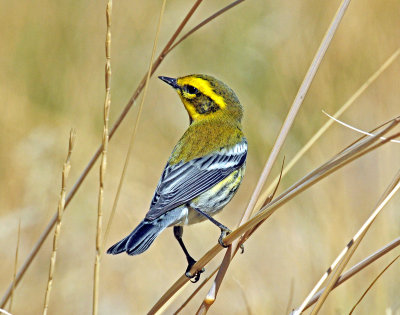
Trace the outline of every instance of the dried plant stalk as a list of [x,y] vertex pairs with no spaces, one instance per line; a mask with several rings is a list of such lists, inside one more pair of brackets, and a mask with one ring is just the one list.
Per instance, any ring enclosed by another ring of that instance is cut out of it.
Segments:
[[105,175],[107,164],[107,154],[109,138],[109,115],[111,103],[111,92],[110,88],[111,82],[111,26],[112,4],[112,0],[109,0],[106,7],[106,23],[107,25],[105,47],[106,56],[105,75],[105,96],[104,107],[103,128],[102,149],[102,153],[100,167],[99,185],[98,206],[96,234],[96,243],[95,241],[96,251],[94,267],[92,314],[97,315],[98,311],[99,280],[100,272],[100,263],[102,248],[102,223],[103,209],[104,191]]
[[[370,76],[359,88],[340,108],[332,117],[336,118],[340,117],[346,110],[350,108],[359,97],[397,58],[400,54],[400,49],[397,49],[380,67],[377,71]],[[299,160],[312,146],[329,128],[334,122],[333,120],[329,119],[312,137],[296,154],[293,158],[287,165],[282,172],[282,176],[286,175],[290,170]],[[279,177],[278,175],[272,182],[267,189],[263,192],[258,200],[256,205],[254,209],[256,211],[260,209],[264,200],[268,197],[269,192],[275,187],[278,181]]]
[[159,36],[162,20],[163,15],[165,10],[166,0],[163,1],[159,18],[151,56],[146,81],[144,88],[143,96],[140,103],[133,130],[130,139],[127,153],[126,155],[124,164],[117,190],[110,215],[107,225],[106,231],[104,237],[104,244],[108,237],[111,226],[117,206],[120,194],[125,176],[131,153],[134,146],[134,142],[135,138],[137,132],[145,98],[146,98],[149,80],[150,80],[150,75],[152,72],[152,67]]
[[320,309],[327,296],[334,286],[347,263],[378,214],[395,193],[400,187],[400,171],[399,171],[392,182],[386,190],[379,201],[378,204],[371,215],[360,229],[348,244],[342,251],[315,286],[299,308],[293,311],[292,314],[301,314],[304,310],[306,306],[325,280],[326,280],[333,271],[333,273],[325,289],[317,302],[316,306],[312,312],[316,314]]
[[370,217],[367,220],[356,234],[340,254],[318,283],[316,287],[312,291],[309,296],[303,303],[299,309],[294,312],[294,314],[300,314],[309,300],[319,288],[322,281],[333,271],[333,273],[326,286],[326,288],[316,303],[316,305],[311,314],[317,314],[321,308],[327,297],[334,286],[343,270],[365,235],[377,216],[383,208],[400,188],[400,169],[382,196]]
[[[346,281],[359,272],[368,266],[372,263],[400,245],[400,237],[399,237],[372,254],[355,265],[339,277],[334,287],[335,288]],[[322,294],[325,289],[326,288],[322,288],[318,293],[316,293],[305,307],[304,310],[305,310],[314,304],[319,298]]]
[[52,252],[50,260],[49,272],[45,296],[43,312],[44,315],[48,313],[48,309],[53,280],[54,273],[57,255],[58,243],[61,227],[63,214],[65,205],[66,187],[66,183],[69,173],[71,167],[70,160],[75,142],[76,132],[73,128],[70,132],[68,153],[65,161],[63,166],[60,197],[58,205],[57,216],[57,220],[54,233],[53,240],[53,245]]
[[201,284],[199,284],[189,297],[184,301],[181,305],[174,313],[174,315],[176,315],[180,313],[186,306],[190,301],[204,286],[211,278],[215,275],[219,268],[219,266],[212,271],[210,275],[209,275],[203,280]]
[[349,313],[349,315],[353,314],[354,311],[359,304],[368,292],[376,282],[391,265],[400,257],[400,255],[398,255],[380,272],[362,295],[360,298],[353,307]]
[[18,257],[20,242],[20,233],[21,221],[20,219],[18,225],[17,244],[16,249],[14,262],[13,281],[13,285],[11,293],[9,308],[9,311],[12,312],[13,300],[14,293],[15,289],[15,282],[17,269],[18,261]]
[[186,33],[177,41],[171,47],[167,52],[168,53],[172,50],[184,40],[192,34],[211,21],[220,15],[224,13],[239,4],[245,0],[236,0],[210,16],[194,27],[189,31]]

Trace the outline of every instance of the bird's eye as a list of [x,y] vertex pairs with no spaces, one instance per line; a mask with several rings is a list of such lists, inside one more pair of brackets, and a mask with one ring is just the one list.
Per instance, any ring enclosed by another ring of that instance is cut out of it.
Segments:
[[198,89],[190,85],[185,85],[184,88],[185,92],[189,93],[190,94],[196,94],[200,93]]

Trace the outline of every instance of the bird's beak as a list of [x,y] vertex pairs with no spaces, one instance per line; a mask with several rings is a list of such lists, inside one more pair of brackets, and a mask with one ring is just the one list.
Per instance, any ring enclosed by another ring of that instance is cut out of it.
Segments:
[[177,89],[179,88],[179,85],[177,83],[177,79],[163,76],[159,76],[158,78],[165,82],[174,88]]

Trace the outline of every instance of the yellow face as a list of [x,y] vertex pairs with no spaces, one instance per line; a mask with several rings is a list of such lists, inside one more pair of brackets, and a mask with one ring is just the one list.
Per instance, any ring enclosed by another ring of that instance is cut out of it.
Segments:
[[189,115],[191,122],[218,117],[229,117],[240,122],[242,115],[242,107],[234,92],[222,82],[210,76],[204,75],[188,75],[190,76],[181,77],[177,79],[166,77],[158,77],[162,80],[173,87],[179,95]]
[[193,76],[188,76],[181,78],[177,79],[177,83],[180,88],[176,89],[182,101],[190,116],[194,120],[198,120],[206,117],[205,113],[209,115],[227,107],[223,97],[215,93],[214,90],[209,81],[205,80],[205,79]]

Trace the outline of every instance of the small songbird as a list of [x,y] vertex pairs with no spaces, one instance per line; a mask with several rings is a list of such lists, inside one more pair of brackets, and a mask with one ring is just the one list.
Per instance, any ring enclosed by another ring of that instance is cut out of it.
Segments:
[[177,79],[161,76],[159,78],[174,88],[180,97],[189,115],[190,125],[173,150],[159,181],[148,211],[143,221],[126,237],[109,248],[107,253],[115,255],[124,252],[130,255],[137,255],[146,251],[160,233],[169,226],[173,226],[174,235],[185,254],[188,264],[186,275],[196,282],[204,270],[199,270],[193,275],[188,272],[196,262],[189,254],[182,240],[183,230],[183,225],[196,223],[208,219],[222,230],[218,241],[224,248],[223,238],[231,231],[212,217],[217,213],[230,201],[238,189],[244,175],[247,155],[247,142],[242,131],[241,121],[243,114],[243,109],[234,91],[222,82],[208,75],[188,75]]

